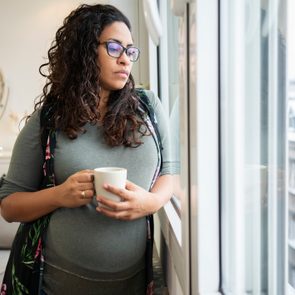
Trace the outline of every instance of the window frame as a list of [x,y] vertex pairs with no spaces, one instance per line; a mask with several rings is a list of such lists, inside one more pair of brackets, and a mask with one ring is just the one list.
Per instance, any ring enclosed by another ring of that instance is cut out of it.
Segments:
[[[194,26],[195,30],[189,30],[185,39],[187,67],[187,101],[181,100],[187,112],[187,122],[182,124],[187,124],[187,153],[188,169],[181,177],[187,179],[188,183],[186,194],[187,201],[181,204],[181,218],[177,214],[172,200],[158,213],[156,218],[160,224],[162,232],[172,258],[174,267],[184,294],[198,294],[202,293],[219,294],[220,271],[219,194],[219,131],[218,127],[219,111],[219,34],[218,26],[219,18],[219,0],[208,0],[206,1],[191,1],[186,5],[184,15],[179,16],[187,21],[187,28]],[[168,75],[167,40],[167,19],[166,10],[168,1],[159,1],[161,19],[163,23],[163,34],[160,41],[159,55],[156,61],[161,63],[159,77],[159,95],[162,100],[165,109],[169,111],[168,83],[167,79]],[[190,62],[195,57],[195,63]]]

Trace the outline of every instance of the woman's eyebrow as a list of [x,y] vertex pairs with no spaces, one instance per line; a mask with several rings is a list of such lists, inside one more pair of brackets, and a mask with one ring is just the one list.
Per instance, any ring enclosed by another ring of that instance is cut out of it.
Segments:
[[[122,41],[119,40],[114,38],[111,38],[107,40],[110,41],[114,41],[122,45]],[[127,44],[126,47],[134,46],[133,45],[133,43],[129,44]]]

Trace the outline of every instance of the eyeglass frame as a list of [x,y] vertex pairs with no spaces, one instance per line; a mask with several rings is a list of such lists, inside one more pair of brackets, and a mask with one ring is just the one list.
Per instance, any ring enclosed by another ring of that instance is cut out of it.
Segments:
[[[128,47],[124,47],[123,45],[116,41],[107,41],[103,42],[99,42],[98,45],[105,45],[106,50],[108,55],[111,57],[115,58],[119,58],[123,55],[124,51],[131,62],[135,62],[139,59],[140,53],[140,49],[138,47],[134,46],[133,45]],[[122,47],[122,51],[120,55],[118,56],[114,56],[109,53],[109,49],[108,47],[109,43],[114,43]],[[138,51],[138,55],[136,60],[132,61],[128,55],[127,52],[128,48],[129,49],[131,48],[136,48]]]

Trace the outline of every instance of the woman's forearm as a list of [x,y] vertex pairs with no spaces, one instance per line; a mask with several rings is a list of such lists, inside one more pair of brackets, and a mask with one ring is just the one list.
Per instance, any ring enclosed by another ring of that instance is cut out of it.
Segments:
[[156,212],[161,208],[169,201],[172,196],[173,192],[173,180],[172,182],[173,176],[171,175],[163,175],[158,178],[155,183],[152,189],[151,190],[152,193],[156,194],[156,197],[154,201],[155,203],[155,210],[152,211]]
[[27,222],[32,221],[53,211],[58,208],[57,202],[57,198],[59,187],[54,187],[46,189],[35,192],[17,192],[10,195],[3,199],[1,203],[1,214],[6,221],[11,222]]
[[4,219],[10,222],[27,222],[32,221],[53,211],[61,207],[73,208],[85,205],[91,202],[94,195],[93,176],[93,170],[82,170],[72,175],[63,183],[59,185],[46,189],[34,192],[17,192],[10,195],[3,199],[1,203],[1,213]]

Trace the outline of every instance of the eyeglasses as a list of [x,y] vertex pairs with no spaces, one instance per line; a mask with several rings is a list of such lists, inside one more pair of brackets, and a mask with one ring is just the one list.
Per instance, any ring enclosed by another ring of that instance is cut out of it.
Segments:
[[132,46],[126,48],[124,47],[120,44],[116,42],[112,41],[106,41],[98,44],[101,45],[105,44],[108,55],[112,57],[117,58],[121,57],[124,52],[125,52],[131,62],[135,62],[138,60],[140,53],[140,52],[139,48]]

